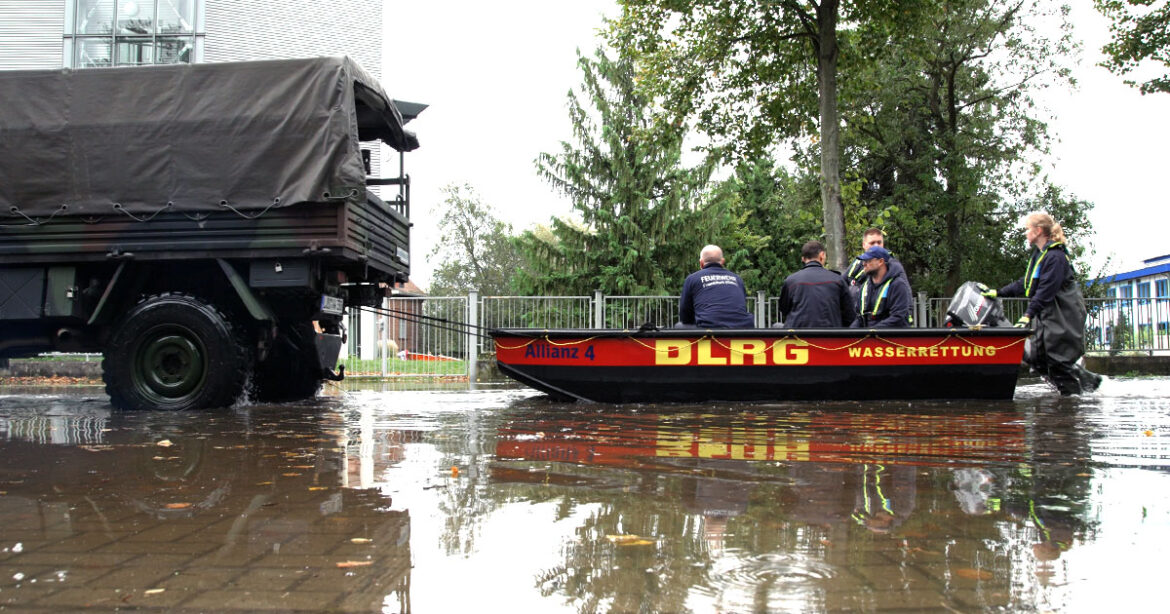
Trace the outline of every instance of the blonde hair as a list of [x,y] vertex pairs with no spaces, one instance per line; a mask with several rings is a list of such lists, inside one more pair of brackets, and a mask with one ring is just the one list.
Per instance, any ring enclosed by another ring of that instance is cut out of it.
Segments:
[[1051,241],[1058,242],[1066,242],[1066,238],[1063,230],[1060,224],[1056,222],[1052,216],[1042,211],[1037,211],[1029,213],[1024,219],[1025,226],[1035,227],[1043,232]]

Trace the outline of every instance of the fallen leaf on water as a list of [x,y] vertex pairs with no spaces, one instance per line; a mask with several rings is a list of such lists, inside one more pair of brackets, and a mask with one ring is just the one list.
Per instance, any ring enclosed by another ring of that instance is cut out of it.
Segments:
[[372,561],[343,561],[336,564],[337,568],[348,568],[368,566],[372,565]]
[[184,509],[188,508],[193,504],[189,503],[169,503],[165,505],[165,509]]
[[373,539],[363,538],[352,538],[350,541],[355,544],[368,544],[373,542]]
[[314,468],[314,465],[295,465],[291,468],[298,469],[310,469]]
[[995,577],[993,573],[983,570],[971,568],[960,568],[955,570],[956,575],[962,578],[980,580],[989,580]]
[[820,543],[825,546],[831,546],[832,542],[828,539],[822,539],[824,538],[820,539]]
[[152,589],[144,590],[144,595],[152,595],[159,594],[165,592],[165,588],[156,588]]
[[301,473],[291,472],[287,472],[289,473],[282,473],[281,475],[284,477],[294,477],[302,475]]
[[175,445],[169,440],[164,439],[156,443],[157,446],[162,447],[169,447]]
[[629,535],[606,535],[606,539],[615,544],[621,546],[641,546],[654,544],[656,542],[641,537],[637,535],[627,534]]
[[264,482],[260,482],[255,485],[259,485],[258,486],[272,485],[272,482],[270,481],[266,481]]
[[311,491],[318,491],[327,490],[328,488],[329,487],[321,486],[312,486],[308,488]]
[[1145,430],[1144,433],[1145,436],[1149,437],[1153,435],[1154,434],[1152,430]]

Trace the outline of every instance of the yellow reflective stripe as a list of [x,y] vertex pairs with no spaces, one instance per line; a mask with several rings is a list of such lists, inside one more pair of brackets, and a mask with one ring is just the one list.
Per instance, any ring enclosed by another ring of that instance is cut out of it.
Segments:
[[[871,313],[872,317],[876,317],[882,301],[887,295],[892,278],[890,278],[883,285],[878,298]],[[868,282],[862,287],[861,302],[861,311],[863,315],[868,292]]]
[[1046,255],[1049,249],[1058,245],[1063,245],[1063,242],[1053,242],[1045,246],[1036,260],[1030,263],[1025,276],[1025,298],[1030,298],[1032,290],[1032,283],[1039,275],[1039,265]]

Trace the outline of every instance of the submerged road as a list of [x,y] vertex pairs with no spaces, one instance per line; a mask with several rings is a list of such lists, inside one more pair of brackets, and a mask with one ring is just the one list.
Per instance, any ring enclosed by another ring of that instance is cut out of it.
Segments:
[[1114,379],[1094,395],[1062,399],[1038,382],[1022,382],[1012,402],[766,403],[616,406],[554,403],[525,388],[452,386],[331,389],[312,403],[244,406],[215,412],[125,413],[112,411],[100,388],[10,389],[0,392],[0,611],[325,612],[771,612],[1002,611],[1081,612],[1162,610],[1161,563],[1170,533],[1170,378]]

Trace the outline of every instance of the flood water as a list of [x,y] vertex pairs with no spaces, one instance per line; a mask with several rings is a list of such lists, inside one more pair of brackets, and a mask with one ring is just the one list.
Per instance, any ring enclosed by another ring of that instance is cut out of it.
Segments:
[[332,389],[312,403],[247,406],[217,412],[123,413],[112,411],[100,389],[6,390],[0,397],[0,609],[12,611],[335,612],[1018,612],[1164,611],[1162,564],[1170,538],[1170,379],[1118,379],[1085,398],[1060,398],[1039,382],[1023,382],[1011,402],[777,403],[615,406],[555,403],[528,389],[454,385],[415,389]]

